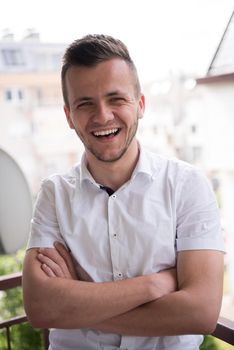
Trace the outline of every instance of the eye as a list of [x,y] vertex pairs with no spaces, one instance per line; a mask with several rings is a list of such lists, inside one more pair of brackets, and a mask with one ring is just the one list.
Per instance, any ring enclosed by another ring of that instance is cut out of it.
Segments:
[[124,98],[120,96],[115,96],[117,97],[113,97],[109,100],[113,103],[119,104],[125,102],[125,99]]
[[93,103],[90,101],[86,101],[79,103],[77,106],[78,110],[80,108],[84,108],[88,107],[93,106]]

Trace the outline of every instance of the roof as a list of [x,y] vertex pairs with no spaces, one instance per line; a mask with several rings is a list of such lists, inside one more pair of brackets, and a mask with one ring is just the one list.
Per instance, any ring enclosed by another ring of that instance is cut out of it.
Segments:
[[16,42],[15,40],[0,40],[0,73],[14,73],[27,72],[50,71],[56,71],[60,70],[62,59],[63,54],[66,47],[66,44],[42,43],[39,41],[24,40]]
[[207,83],[212,82],[234,80],[234,11],[229,20],[222,37],[212,60],[207,72],[207,74],[204,78],[197,79],[197,83]]

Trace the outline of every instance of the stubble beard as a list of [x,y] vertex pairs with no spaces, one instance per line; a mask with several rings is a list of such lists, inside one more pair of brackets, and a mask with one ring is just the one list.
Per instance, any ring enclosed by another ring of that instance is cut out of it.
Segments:
[[111,163],[117,161],[122,158],[127,151],[136,134],[138,127],[138,117],[130,129],[129,135],[124,146],[117,155],[116,155],[112,157],[104,157],[102,153],[97,152],[97,150],[93,147],[91,145],[87,145],[84,140],[83,136],[76,130],[76,132],[78,136],[82,142],[85,148],[86,149],[98,160],[104,162]]

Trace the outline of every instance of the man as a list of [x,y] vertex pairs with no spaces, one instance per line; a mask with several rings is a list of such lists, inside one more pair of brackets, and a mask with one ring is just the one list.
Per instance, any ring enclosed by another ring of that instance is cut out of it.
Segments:
[[34,327],[53,328],[50,335],[50,349],[55,350],[127,349],[131,350],[162,349],[198,349],[202,339],[201,334],[209,333],[215,328],[221,304],[223,267],[223,246],[216,203],[208,181],[192,166],[181,161],[169,160],[144,150],[137,141],[136,134],[139,119],[143,117],[145,100],[141,92],[136,69],[125,45],[112,37],[101,35],[89,35],[72,43],[65,53],[62,71],[62,86],[65,105],[64,109],[68,123],[82,141],[85,149],[81,164],[74,167],[67,174],[54,175],[44,180],[38,198],[32,222],[32,230],[24,265],[23,280],[25,308],[29,319]]

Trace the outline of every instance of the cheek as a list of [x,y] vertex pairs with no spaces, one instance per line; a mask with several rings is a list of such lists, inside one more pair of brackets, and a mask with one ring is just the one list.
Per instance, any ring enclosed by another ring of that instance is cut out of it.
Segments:
[[139,110],[138,109],[133,107],[130,108],[126,106],[121,109],[122,110],[117,111],[117,115],[123,120],[127,123],[131,123],[132,122],[136,119],[139,118],[140,114]]
[[78,119],[75,124],[75,127],[78,132],[82,134],[89,134],[90,129],[91,127],[91,123],[90,123],[88,118],[79,118],[79,122]]
[[87,124],[87,118],[84,117],[86,116],[82,116],[82,113],[81,115],[77,116],[79,115],[72,115],[69,119],[68,121],[70,128],[78,130],[84,130],[86,128]]

